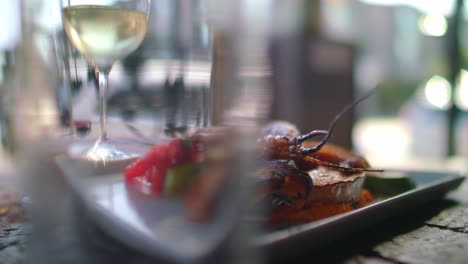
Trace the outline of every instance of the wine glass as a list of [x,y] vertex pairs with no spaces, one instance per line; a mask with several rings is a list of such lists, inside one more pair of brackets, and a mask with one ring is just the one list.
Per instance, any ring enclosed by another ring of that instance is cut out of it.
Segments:
[[128,142],[113,140],[109,139],[107,135],[106,110],[106,97],[108,89],[108,77],[114,63],[128,55],[139,47],[143,40],[147,31],[150,5],[150,0],[129,0],[111,1],[63,0],[62,5],[62,13],[63,25],[68,38],[73,45],[95,69],[99,85],[99,110],[101,134],[97,141],[90,145],[81,143],[73,145],[70,150],[71,154],[94,161],[113,161],[124,160],[138,156],[138,151],[132,150]]

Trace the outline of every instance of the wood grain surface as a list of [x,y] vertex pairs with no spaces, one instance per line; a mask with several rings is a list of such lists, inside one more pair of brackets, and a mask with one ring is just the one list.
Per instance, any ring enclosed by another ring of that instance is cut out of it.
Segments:
[[[286,263],[344,263],[348,264],[367,263],[468,263],[468,183],[466,180],[460,188],[443,199],[437,200],[425,206],[388,219],[323,248],[307,251],[302,255],[280,260],[272,260],[265,257],[265,262]],[[162,261],[153,259],[128,249],[99,230],[91,221],[81,214],[80,206],[71,197],[61,200],[61,208],[54,208],[63,213],[53,219],[43,219],[34,222],[35,226],[47,225],[47,228],[31,229],[31,220],[25,217],[23,206],[28,204],[13,190],[0,185],[0,263],[10,264],[23,263],[161,263]],[[56,225],[45,224],[56,221]]]

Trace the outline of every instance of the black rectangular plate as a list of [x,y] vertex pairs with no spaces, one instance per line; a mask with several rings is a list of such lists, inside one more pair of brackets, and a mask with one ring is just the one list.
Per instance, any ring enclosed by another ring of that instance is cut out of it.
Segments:
[[416,186],[412,189],[401,193],[378,201],[353,211],[306,224],[296,226],[262,235],[253,241],[254,246],[267,250],[271,256],[280,258],[290,254],[293,252],[285,252],[285,249],[299,251],[306,246],[309,249],[321,247],[334,241],[347,236],[384,219],[398,214],[410,209],[418,207],[440,198],[452,190],[456,189],[464,180],[465,176],[452,172],[410,171],[398,172],[410,178]]
[[[154,198],[150,199],[142,199],[130,189],[126,187],[123,175],[119,173],[110,174],[106,172],[102,174],[88,173],[86,177],[83,173],[92,169],[88,164],[76,164],[59,157],[57,161],[69,184],[77,195],[83,202],[92,220],[110,235],[130,247],[147,255],[169,259],[183,262],[203,259],[203,255],[210,254],[229,232],[225,222],[237,217],[227,214],[222,214],[214,219],[210,223],[196,224],[192,223],[186,219],[174,219],[174,215],[178,215],[182,209],[180,203],[171,199]],[[262,234],[251,241],[251,246],[267,251],[272,258],[279,258],[289,255],[298,250],[317,248],[338,239],[343,238],[368,226],[389,217],[417,207],[439,198],[458,187],[463,181],[465,176],[452,172],[410,171],[399,171],[398,173],[409,177],[415,185],[412,189],[377,201],[359,209],[322,220]],[[189,242],[186,246],[182,246],[184,242]],[[168,219],[171,224],[168,228]]]

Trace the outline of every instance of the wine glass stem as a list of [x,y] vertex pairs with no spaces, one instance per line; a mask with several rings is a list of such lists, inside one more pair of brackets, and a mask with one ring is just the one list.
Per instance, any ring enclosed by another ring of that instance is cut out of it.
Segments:
[[98,76],[99,88],[99,103],[100,125],[101,133],[100,140],[102,141],[106,141],[107,139],[107,111],[106,113],[107,108],[107,104],[106,100],[108,87],[108,81],[109,71],[105,71],[97,69]]

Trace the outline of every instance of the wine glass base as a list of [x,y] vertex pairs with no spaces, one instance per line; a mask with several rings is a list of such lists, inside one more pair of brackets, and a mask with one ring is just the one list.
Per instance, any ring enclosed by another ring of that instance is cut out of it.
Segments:
[[89,143],[85,144],[81,143],[71,145],[68,151],[69,155],[73,157],[78,158],[84,159],[95,162],[101,162],[103,163],[117,161],[122,161],[134,159],[140,156],[144,153],[146,148],[144,148],[137,143],[131,143],[122,141],[112,140],[99,140],[94,143]]

